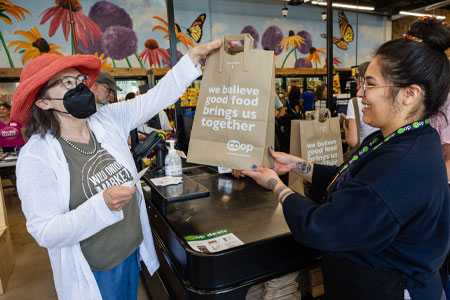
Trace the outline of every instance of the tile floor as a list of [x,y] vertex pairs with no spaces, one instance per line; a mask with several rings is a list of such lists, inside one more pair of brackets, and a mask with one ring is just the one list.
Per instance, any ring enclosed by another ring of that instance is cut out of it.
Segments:
[[[39,246],[27,231],[25,224],[25,218],[21,210],[20,201],[17,196],[13,195],[13,188],[5,188],[4,192],[8,218],[15,259],[15,267],[7,286],[4,294],[0,296],[0,300],[32,300],[36,299],[43,300],[50,300],[57,299],[49,260],[47,250]],[[142,285],[140,283],[138,295],[138,300],[146,300],[150,299]],[[11,185],[8,180],[4,180],[3,186]]]

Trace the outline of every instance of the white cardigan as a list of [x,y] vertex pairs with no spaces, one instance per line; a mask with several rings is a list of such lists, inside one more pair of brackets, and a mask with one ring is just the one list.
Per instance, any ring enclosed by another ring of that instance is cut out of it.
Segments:
[[[75,209],[69,212],[70,190],[70,175],[68,165],[59,142],[48,132],[42,139],[40,135],[33,135],[20,152],[16,168],[17,178],[17,186],[28,230],[41,247],[48,248],[58,298],[66,300],[93,299],[102,299],[92,271],[82,253],[79,242],[93,235],[106,227],[123,219],[123,211],[110,211],[104,201],[102,192],[97,194]],[[180,61],[157,85],[145,94],[128,101],[124,101],[103,107],[89,119],[89,126],[95,134],[98,141],[116,160],[127,168],[134,176],[137,172],[133,159],[127,144],[127,139],[130,131],[148,120],[160,111],[173,103],[179,98],[194,79],[201,75],[200,68],[195,66],[186,54]],[[151,275],[158,269],[159,263],[156,255],[141,186],[138,184],[137,199],[140,209],[140,217],[144,238],[140,248],[140,254]]]

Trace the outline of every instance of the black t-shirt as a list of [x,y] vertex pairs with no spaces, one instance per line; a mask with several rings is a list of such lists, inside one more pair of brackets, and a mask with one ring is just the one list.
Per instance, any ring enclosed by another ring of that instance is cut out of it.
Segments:
[[286,113],[289,114],[295,114],[297,113],[295,107],[298,106],[299,106],[299,99],[295,99],[291,100],[288,98],[286,101],[286,107],[287,105]]

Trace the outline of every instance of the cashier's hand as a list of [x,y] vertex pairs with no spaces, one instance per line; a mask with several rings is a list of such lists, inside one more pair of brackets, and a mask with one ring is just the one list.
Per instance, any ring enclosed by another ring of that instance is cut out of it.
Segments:
[[119,186],[113,186],[103,191],[103,198],[106,204],[110,210],[120,211],[128,202],[136,192],[136,186],[131,187]]
[[274,163],[273,170],[278,174],[283,174],[292,171],[298,158],[292,155],[282,152],[280,152],[274,151],[272,147],[269,147],[269,154],[273,157],[274,161]]
[[265,167],[258,167],[254,166],[253,170],[247,171],[248,170],[241,171],[241,173],[253,179],[260,185],[265,188],[273,190],[276,184],[280,183],[281,181],[275,171],[269,168]]

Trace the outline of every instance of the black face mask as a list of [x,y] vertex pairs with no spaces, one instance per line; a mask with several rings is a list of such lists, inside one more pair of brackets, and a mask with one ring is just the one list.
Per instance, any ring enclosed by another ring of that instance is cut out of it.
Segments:
[[69,114],[76,118],[84,119],[90,116],[96,112],[95,97],[91,91],[84,83],[80,83],[74,89],[70,90],[64,95],[63,99],[63,104]]

